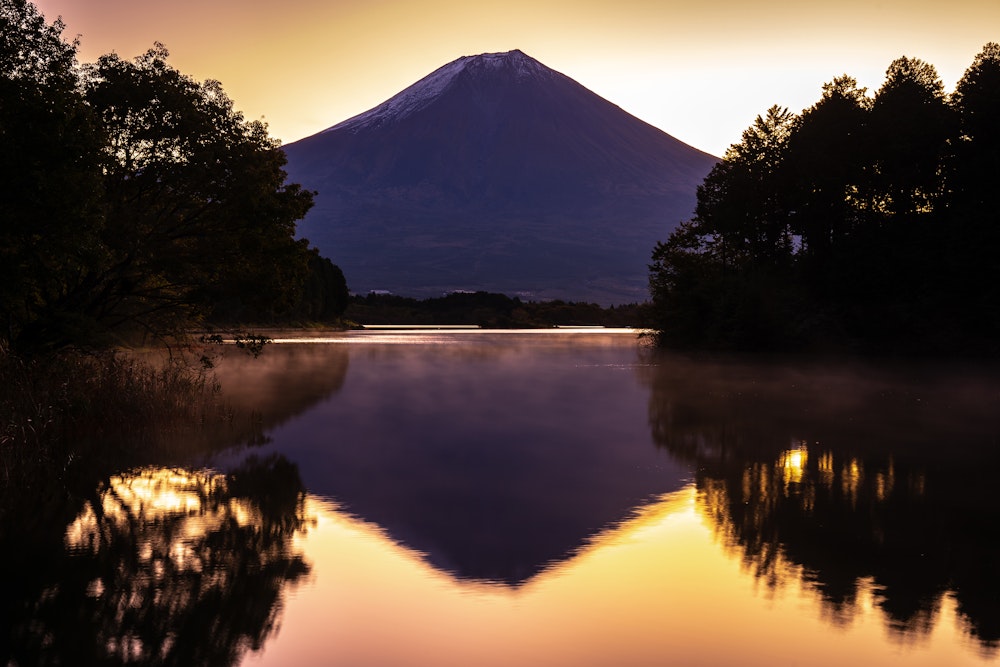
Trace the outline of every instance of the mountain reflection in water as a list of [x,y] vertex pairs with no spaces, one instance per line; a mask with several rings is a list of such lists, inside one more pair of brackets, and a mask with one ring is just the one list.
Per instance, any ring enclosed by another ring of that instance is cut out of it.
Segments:
[[792,563],[780,564],[781,589],[761,591],[731,555],[719,549],[699,491],[692,485],[649,502],[630,519],[596,535],[584,549],[517,586],[457,578],[430,566],[423,555],[394,542],[379,526],[363,522],[325,501],[316,502],[317,523],[304,548],[326,567],[311,586],[301,588],[284,616],[282,633],[248,664],[279,665],[403,665],[409,667],[524,664],[563,667],[633,665],[734,665],[763,667],[775,664],[953,666],[984,662],[990,659],[961,642],[954,602],[947,598],[940,607],[940,630],[912,649],[886,640],[870,586],[861,588],[853,623],[831,628],[827,618],[815,613],[815,594]]
[[994,661],[1000,639],[1000,507],[990,484],[1000,456],[1000,373],[995,369],[922,364],[903,366],[695,360],[655,353],[623,334],[351,334],[334,335],[326,343],[270,345],[261,360],[224,358],[218,377],[239,421],[253,413],[251,431],[237,424],[223,444],[255,443],[184,466],[123,468],[80,481],[42,519],[0,531],[8,581],[0,608],[6,633],[0,664],[416,665],[773,665],[966,665]]
[[432,335],[389,336],[351,347],[350,370],[341,393],[270,433],[273,443],[262,451],[279,452],[299,464],[309,492],[334,499],[346,510],[385,529],[392,538],[424,554],[433,565],[464,579],[502,582],[513,586],[532,577],[553,561],[564,559],[605,526],[621,521],[650,498],[681,488],[691,477],[691,470],[650,445],[646,416],[647,390],[635,381],[636,341],[630,334],[546,335],[460,334]]

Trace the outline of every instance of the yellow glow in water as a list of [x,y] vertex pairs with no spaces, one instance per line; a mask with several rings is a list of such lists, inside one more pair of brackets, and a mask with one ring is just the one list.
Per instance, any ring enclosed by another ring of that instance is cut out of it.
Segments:
[[856,458],[852,458],[849,462],[844,465],[841,474],[841,484],[844,495],[851,499],[852,504],[857,502],[858,492],[862,479],[863,467]]
[[834,480],[834,464],[832,452],[828,451],[821,454],[818,459],[818,467],[820,482],[827,488],[832,487]]
[[808,458],[808,453],[806,448],[803,444],[802,446],[788,450],[782,453],[779,459],[779,465],[782,471],[782,476],[786,491],[791,483],[801,484]]
[[[788,561],[780,545],[765,544],[763,576],[750,576],[744,551],[718,532],[731,524],[731,501],[723,483],[684,487],[636,510],[634,517],[597,535],[571,557],[518,586],[458,579],[429,565],[422,555],[393,542],[381,529],[343,513],[332,503],[308,497],[303,514],[314,518],[310,530],[295,539],[315,571],[310,585],[294,589],[285,599],[279,631],[259,652],[247,655],[243,664],[433,667],[536,665],[551,667],[602,667],[608,665],[744,665],[751,667],[799,663],[822,667],[847,664],[953,666],[989,663],[993,656],[970,649],[962,640],[956,602],[946,595],[918,644],[906,635],[886,633],[877,584],[869,579],[857,582],[855,602],[844,607],[825,606],[800,567]],[[107,508],[116,494],[142,496],[144,509],[188,507],[177,499],[203,494],[219,480],[209,475],[176,476],[166,472],[145,472],[137,478],[116,478],[102,501]],[[201,566],[186,537],[217,520],[252,519],[255,509],[223,503],[212,511],[225,516],[180,517],[185,526],[168,544],[143,544],[138,551],[144,560],[164,553],[177,567],[197,569]],[[99,520],[88,506],[66,532],[67,545],[86,548],[100,538]],[[805,448],[781,454],[779,472],[793,480],[807,468]],[[860,464],[854,460],[843,468],[847,482],[860,479]],[[88,596],[103,596],[108,583],[97,578],[88,585]],[[756,494],[761,477],[759,469],[745,477]],[[152,577],[165,576],[162,558],[151,565]],[[141,606],[152,603],[135,592],[126,605]],[[116,506],[123,517],[132,507],[127,499]]]
[[302,541],[308,558],[317,564],[314,585],[299,589],[286,606],[279,636],[245,663],[257,665],[328,665],[424,667],[536,665],[571,667],[622,665],[740,665],[807,664],[819,667],[844,665],[967,665],[985,661],[971,652],[956,653],[954,607],[944,608],[938,626],[918,651],[906,644],[888,641],[871,586],[861,583],[860,603],[843,622],[832,625],[828,612],[797,569],[777,553],[770,585],[748,575],[737,552],[720,547],[704,496],[692,485],[640,509],[634,518],[598,536],[573,557],[517,587],[459,580],[429,566],[421,555],[392,542],[379,528],[342,515],[335,506],[309,499],[306,512],[317,516],[316,526]]

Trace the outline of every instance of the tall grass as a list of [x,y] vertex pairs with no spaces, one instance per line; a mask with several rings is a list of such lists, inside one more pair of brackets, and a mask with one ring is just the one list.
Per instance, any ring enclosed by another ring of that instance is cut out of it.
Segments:
[[0,485],[7,486],[29,480],[38,474],[59,475],[79,457],[120,456],[130,448],[156,448],[202,430],[207,421],[218,421],[225,415],[217,387],[205,371],[194,365],[173,361],[152,363],[121,352],[109,352],[97,354],[65,353],[52,358],[28,361],[0,351]]

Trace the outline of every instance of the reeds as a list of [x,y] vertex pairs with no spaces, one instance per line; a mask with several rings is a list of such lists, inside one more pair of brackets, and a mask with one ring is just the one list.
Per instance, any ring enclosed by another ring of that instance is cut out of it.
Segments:
[[221,421],[225,411],[212,378],[196,365],[170,360],[159,362],[146,361],[120,351],[96,354],[66,353],[50,358],[28,361],[0,351],[0,485],[15,483],[21,472],[42,470],[56,475],[80,456],[120,455],[130,448],[155,448],[184,435],[200,431],[207,421]]

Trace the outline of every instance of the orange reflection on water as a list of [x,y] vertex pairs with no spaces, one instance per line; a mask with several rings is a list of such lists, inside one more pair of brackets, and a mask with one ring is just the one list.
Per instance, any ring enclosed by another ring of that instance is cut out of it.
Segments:
[[886,633],[874,600],[876,592],[862,583],[856,611],[834,626],[800,570],[778,558],[775,586],[762,586],[758,578],[748,576],[736,551],[721,545],[709,514],[713,505],[693,484],[641,508],[632,519],[601,534],[569,560],[554,565],[521,586],[459,580],[428,565],[421,555],[390,540],[378,527],[358,521],[329,503],[309,497],[307,512],[318,517],[315,529],[297,539],[315,567],[313,584],[299,588],[287,603],[279,635],[243,664],[389,666],[544,665],[548,667],[602,665],[756,665],[793,664],[824,665],[962,665],[988,662],[957,635],[955,604],[947,596],[941,604],[937,626],[921,639],[919,649]]
[[[188,517],[174,536],[174,544],[167,550],[179,559],[183,557],[183,538],[204,534],[208,525],[225,519],[218,511],[202,511],[203,502],[214,492],[221,480],[220,476],[208,473],[183,471],[166,468],[149,468],[132,474],[111,476],[106,487],[100,494],[100,508],[88,504],[84,510],[67,529],[65,540],[68,547],[94,550],[100,547],[105,537],[102,525],[110,521],[120,524],[129,523],[133,516],[152,521],[163,515],[179,515]],[[149,544],[140,545],[139,556],[147,559],[151,551]],[[245,510],[238,508],[237,513],[245,515]]]
[[842,485],[842,490],[845,496],[851,500],[852,505],[857,504],[858,492],[862,479],[862,467],[857,459],[852,459],[845,463],[841,473]]
[[[247,651],[262,645],[275,629],[285,590],[308,575],[310,567],[290,545],[294,535],[308,529],[301,502],[304,496],[280,460],[251,459],[227,477],[207,470],[193,472],[163,468],[149,468],[109,477],[84,504],[62,537],[67,549],[57,580],[32,601],[40,610],[32,621],[32,631],[46,640],[46,664],[234,664]],[[52,609],[74,610],[68,628]],[[69,634],[81,637],[60,645],[47,639]],[[16,664],[41,664],[30,652],[27,660]]]
[[800,445],[782,453],[780,460],[784,485],[787,491],[790,484],[799,484],[802,480],[808,458],[808,451],[805,445]]

